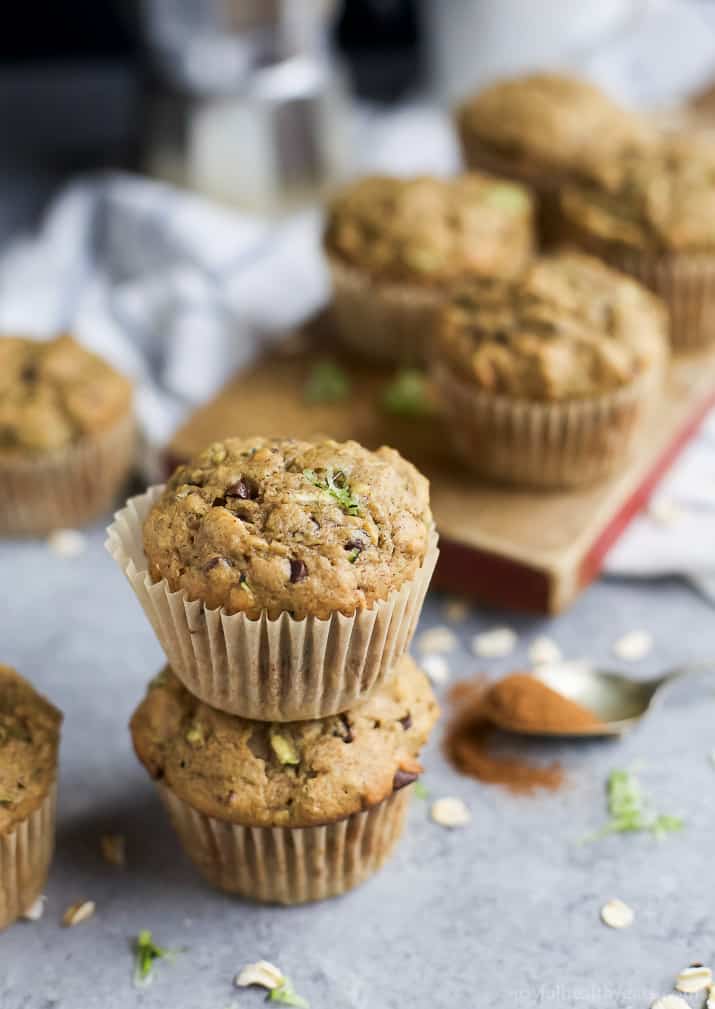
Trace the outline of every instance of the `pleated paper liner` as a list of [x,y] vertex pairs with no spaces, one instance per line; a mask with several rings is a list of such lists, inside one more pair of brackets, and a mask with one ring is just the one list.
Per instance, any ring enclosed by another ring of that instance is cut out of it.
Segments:
[[520,183],[528,187],[536,197],[537,207],[537,229],[541,245],[549,248],[557,243],[559,233],[558,193],[561,187],[567,180],[567,175],[555,169],[547,170],[524,155],[509,157],[483,143],[457,120],[457,127],[463,159],[467,168]]
[[16,459],[0,454],[0,535],[44,535],[55,529],[81,527],[109,510],[128,475],[133,462],[136,442],[136,427],[133,415],[129,413],[107,430],[84,438],[76,444],[56,452],[41,454],[36,458]]
[[402,788],[377,805],[333,823],[303,828],[243,826],[212,818],[196,810],[164,785],[158,784],[158,789],[185,850],[205,878],[216,888],[261,902],[288,905],[320,900],[342,894],[363,882],[383,865],[403,831],[411,787]]
[[56,786],[53,786],[36,810],[8,833],[0,835],[0,929],[5,928],[26,911],[41,894],[44,887],[54,848]]
[[627,249],[585,231],[569,218],[562,221],[561,236],[564,241],[598,257],[613,267],[633,277],[660,297],[665,302],[670,318],[670,343],[675,352],[695,353],[715,348],[715,253],[654,253]]
[[424,365],[429,359],[429,351],[436,315],[443,299],[442,291],[415,284],[376,283],[364,272],[343,263],[332,255],[328,260],[333,284],[333,298],[331,313],[337,337],[344,347],[362,358],[405,365]]
[[612,474],[626,463],[636,443],[644,421],[657,401],[663,378],[663,367],[660,362],[637,380],[620,390],[588,400],[559,403],[538,403],[525,400],[513,400],[470,387],[441,362],[435,362],[432,374],[443,408],[454,450],[466,466],[481,477],[507,485],[548,489],[576,487],[594,483]]
[[214,708],[257,721],[293,721],[322,718],[350,708],[389,677],[397,660],[407,651],[415,630],[438,555],[436,531],[432,530],[426,556],[416,575],[385,599],[348,617],[338,612],[325,619],[309,616],[299,621],[286,612],[271,620],[266,613],[254,621],[242,613],[229,615],[221,609],[209,610],[201,601],[188,601],[184,590],[172,591],[167,581],[152,582],[144,553],[142,531],[145,517],[164,489],[159,485],[128,501],[108,530],[107,548],[129,581],[153,627],[171,666],[190,692]]

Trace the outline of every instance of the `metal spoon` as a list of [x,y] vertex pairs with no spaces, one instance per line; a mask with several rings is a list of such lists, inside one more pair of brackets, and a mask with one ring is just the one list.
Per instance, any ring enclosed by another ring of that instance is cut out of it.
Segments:
[[715,662],[691,664],[671,670],[653,679],[637,681],[619,673],[594,668],[582,660],[555,664],[533,672],[534,676],[554,690],[592,712],[600,722],[592,728],[563,732],[528,731],[511,729],[528,735],[574,737],[620,736],[634,727],[652,707],[657,695],[666,687],[687,674],[715,669]]

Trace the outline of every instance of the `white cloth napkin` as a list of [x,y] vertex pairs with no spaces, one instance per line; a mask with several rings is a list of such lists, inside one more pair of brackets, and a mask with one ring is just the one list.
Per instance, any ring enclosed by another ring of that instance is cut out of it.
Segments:
[[319,213],[310,210],[279,225],[221,207],[163,184],[130,176],[116,175],[75,182],[55,198],[37,235],[15,241],[0,259],[0,330],[43,337],[68,328],[84,344],[101,354],[137,381],[137,408],[152,458],[190,408],[210,397],[237,368],[251,360],[260,347],[318,308],[327,299],[327,281],[319,250]]

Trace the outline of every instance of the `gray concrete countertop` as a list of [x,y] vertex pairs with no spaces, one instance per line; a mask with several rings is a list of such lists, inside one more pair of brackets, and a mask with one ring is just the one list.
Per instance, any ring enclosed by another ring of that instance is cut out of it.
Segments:
[[[264,957],[280,965],[314,1009],[429,1009],[448,1006],[647,1007],[655,995],[669,991],[676,971],[694,961],[709,962],[715,953],[711,884],[715,729],[715,702],[709,684],[683,683],[645,725],[625,741],[535,747],[539,757],[558,756],[568,769],[569,786],[557,794],[520,799],[457,775],[440,756],[441,723],[424,758],[430,796],[460,795],[471,809],[472,821],[462,830],[447,831],[428,820],[428,801],[413,799],[408,830],[393,859],[374,880],[341,899],[294,909],[253,906],[209,889],[181,852],[151,784],[132,754],[126,723],[148,680],[162,665],[160,649],[128,586],[103,549],[100,525],[90,531],[87,552],[72,560],[59,557],[43,542],[0,544],[3,595],[0,616],[0,660],[14,665],[64,709],[57,848],[42,921],[18,923],[0,936],[0,1008],[5,1009],[151,1009],[252,1009],[266,999],[261,990],[237,991],[231,981],[241,965]],[[536,633],[549,632],[568,656],[608,661],[612,642],[627,629],[648,628],[656,638],[653,654],[632,669],[643,676],[689,658],[715,656],[715,614],[710,606],[673,581],[644,585],[598,582],[567,613],[552,622],[476,610],[457,630],[461,647],[449,657],[452,680],[483,667],[494,675],[525,663],[525,648]],[[685,830],[659,843],[648,835],[614,836],[589,845],[580,842],[605,819],[604,784],[609,770],[642,761],[640,777],[660,810],[685,816]],[[146,927],[160,944],[180,950],[173,963],[159,963],[150,988],[133,987],[130,940]],[[478,662],[468,650],[474,632],[504,622],[520,631],[520,650],[508,660]],[[636,923],[628,931],[612,931],[599,922],[599,908],[616,895],[636,909]],[[127,835],[129,865],[122,871],[101,861],[99,835],[110,830]],[[65,907],[81,898],[97,901],[96,917],[72,930],[58,925]],[[434,594],[428,601],[421,629],[443,622],[443,598]]]

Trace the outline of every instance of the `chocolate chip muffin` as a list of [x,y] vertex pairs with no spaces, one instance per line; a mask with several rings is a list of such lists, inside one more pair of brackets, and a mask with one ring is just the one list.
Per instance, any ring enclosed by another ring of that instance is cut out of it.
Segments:
[[618,158],[594,162],[588,178],[567,187],[561,195],[562,236],[635,277],[665,299],[672,316],[671,335],[675,350],[701,349],[715,344],[715,143],[701,136],[666,135],[654,149],[625,152]]
[[193,697],[168,668],[152,683],[130,724],[136,754],[158,785],[186,851],[213,885],[263,901],[295,903],[332,896],[353,887],[381,866],[402,830],[410,786],[422,770],[417,758],[439,714],[428,680],[408,655],[398,661],[393,678],[359,705],[345,713],[325,719],[283,724],[249,721],[214,710]]
[[607,157],[624,148],[647,146],[653,141],[653,131],[643,118],[619,105],[595,85],[574,77],[553,73],[535,73],[496,82],[466,100],[456,111],[456,122],[465,162],[469,168],[484,170],[531,185],[539,196],[539,229],[543,240],[552,241],[556,232],[558,190],[565,181],[579,175],[597,157]]
[[583,254],[568,252],[536,259],[522,279],[511,283],[474,282],[455,290],[439,319],[434,372],[457,452],[468,466],[482,476],[511,483],[547,487],[572,486],[602,478],[622,463],[659,388],[667,355],[667,326],[664,308],[652,294],[628,277]]
[[406,363],[424,363],[429,357],[434,315],[447,287],[457,280],[474,275],[511,277],[522,271],[532,252],[532,201],[524,187],[474,173],[453,179],[374,177],[361,179],[340,193],[329,208],[324,243],[334,287],[334,316],[338,336],[348,347],[363,356]]
[[370,452],[354,442],[342,443],[253,438],[217,442],[176,471],[167,485],[135,500],[110,530],[109,547],[138,594],[173,667],[189,689],[211,706],[247,717],[286,721],[327,716],[351,706],[384,679],[411,639],[437,555],[426,479],[391,448]]
[[7,336],[0,338],[0,482],[4,488],[0,504],[0,534],[43,534],[55,528],[80,526],[108,509],[131,465],[134,443],[131,385],[122,375],[66,335],[47,342]]
[[0,664],[0,929],[7,926],[32,905],[42,891],[51,859],[54,845],[54,816],[57,761],[61,714],[52,704],[39,694],[11,668]]

